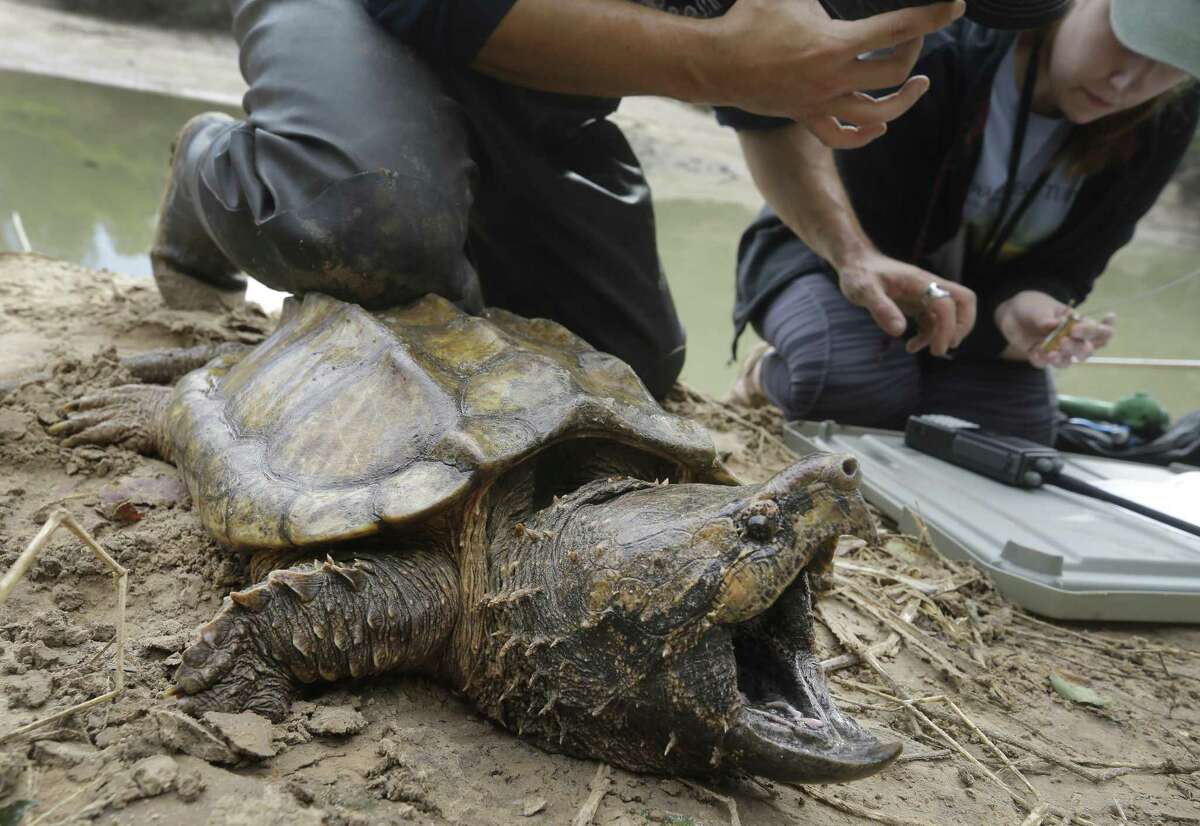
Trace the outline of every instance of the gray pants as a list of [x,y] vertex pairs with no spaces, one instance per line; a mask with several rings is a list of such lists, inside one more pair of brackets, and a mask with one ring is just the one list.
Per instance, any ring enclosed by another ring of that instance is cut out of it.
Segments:
[[319,291],[372,308],[385,308],[433,291],[474,310],[484,304],[560,322],[590,343],[629,362],[655,396],[664,396],[683,366],[685,337],[660,267],[650,193],[637,160],[617,126],[596,114],[596,102],[522,90],[462,69],[434,69],[371,20],[359,0],[233,0],[234,32],[240,47],[240,67],[250,87],[244,99],[247,119],[207,130],[190,143],[182,172],[200,224],[232,264],[275,289],[296,293]]
[[1054,390],[1048,373],[1019,362],[946,360],[929,357],[926,350],[914,356],[905,352],[901,341],[887,336],[875,324],[866,310],[850,304],[833,282],[821,272],[795,278],[771,300],[754,327],[776,350],[762,363],[762,385],[769,399],[790,418],[817,420],[832,419],[845,424],[903,429],[907,416],[919,413],[942,413],[973,421],[990,429],[1051,445],[1054,437]]

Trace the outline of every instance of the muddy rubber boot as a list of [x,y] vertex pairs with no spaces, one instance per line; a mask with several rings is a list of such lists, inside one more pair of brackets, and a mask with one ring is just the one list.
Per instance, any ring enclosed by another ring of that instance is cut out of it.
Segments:
[[221,311],[239,306],[244,302],[246,280],[215,244],[201,220],[188,186],[189,176],[197,176],[198,152],[208,145],[204,135],[227,127],[233,119],[221,113],[209,112],[192,117],[180,130],[173,145],[169,176],[159,210],[156,232],[150,255],[153,276],[165,305],[174,309]]

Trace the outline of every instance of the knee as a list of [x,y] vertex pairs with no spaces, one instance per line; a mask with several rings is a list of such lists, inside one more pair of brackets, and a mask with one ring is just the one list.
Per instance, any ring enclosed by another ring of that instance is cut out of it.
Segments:
[[832,342],[823,341],[803,352],[778,352],[764,361],[762,375],[763,384],[769,398],[791,419],[833,419],[843,423],[862,426],[895,426],[917,407],[919,399],[919,377],[906,360],[849,359],[838,355]]
[[302,208],[278,213],[269,219],[231,234],[243,236],[233,244],[240,248],[243,269],[273,288],[298,293],[318,291],[373,309],[384,309],[431,292],[459,302],[478,291],[474,273],[465,256],[468,206],[435,187],[388,171],[362,173],[334,184]]

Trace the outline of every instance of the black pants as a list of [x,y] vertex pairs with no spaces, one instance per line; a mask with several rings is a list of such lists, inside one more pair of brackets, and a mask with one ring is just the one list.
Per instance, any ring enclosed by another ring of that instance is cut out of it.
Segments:
[[596,104],[514,88],[465,69],[435,70],[371,20],[358,0],[233,0],[234,29],[249,90],[245,97],[246,120],[205,131],[190,145],[183,171],[200,223],[234,265],[275,289],[296,293],[319,291],[378,310],[434,291],[472,310],[485,304],[558,321],[599,349],[627,360],[657,398],[665,394],[683,366],[685,337],[660,267],[650,194],[638,161],[617,126],[595,114]]
[[906,353],[902,342],[883,333],[865,309],[852,305],[824,273],[813,273],[794,279],[769,302],[754,327],[776,349],[762,363],[762,386],[769,399],[791,418],[817,420],[832,419],[845,424],[903,429],[907,416],[918,413],[942,413],[973,421],[990,429],[1047,444],[1053,444],[1055,415],[1054,389],[1048,373],[1022,362],[946,360],[930,357],[927,350],[915,355]]

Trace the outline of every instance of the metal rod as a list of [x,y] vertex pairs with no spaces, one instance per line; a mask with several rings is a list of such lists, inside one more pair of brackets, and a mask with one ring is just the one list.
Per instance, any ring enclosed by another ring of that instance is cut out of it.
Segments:
[[1092,357],[1075,366],[1087,365],[1108,366],[1151,367],[1200,369],[1200,359],[1170,359],[1148,358],[1100,357]]
[[1111,503],[1140,514],[1176,529],[1200,537],[1200,526],[1149,507],[1138,502],[1115,495],[1080,478],[1059,472],[1047,477],[1046,482],[1069,491]]

